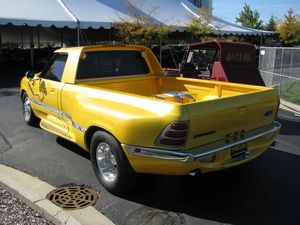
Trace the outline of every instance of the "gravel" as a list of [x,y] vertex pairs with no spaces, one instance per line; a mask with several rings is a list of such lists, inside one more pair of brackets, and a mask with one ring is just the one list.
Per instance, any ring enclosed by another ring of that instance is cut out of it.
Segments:
[[38,213],[22,202],[4,189],[0,187],[0,224],[3,225],[52,225],[54,224],[50,222],[45,219]]

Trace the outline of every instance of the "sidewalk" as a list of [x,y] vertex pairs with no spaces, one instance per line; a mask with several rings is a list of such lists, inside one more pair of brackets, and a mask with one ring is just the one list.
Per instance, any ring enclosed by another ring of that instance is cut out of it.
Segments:
[[280,99],[280,108],[281,108],[288,111],[292,112],[300,116],[300,105],[295,104],[284,100],[282,99]]
[[[77,225],[113,225],[113,223],[106,217],[94,208],[90,206],[83,209],[70,211],[64,210],[55,205],[50,201],[46,199],[46,195],[51,191],[56,188],[40,180],[25,173],[4,165],[0,163],[0,185],[14,196],[26,204],[27,205],[22,204],[23,209],[26,210],[26,205],[30,207],[34,210],[40,215],[47,220],[54,224]],[[0,221],[0,225],[1,223],[4,221]]]

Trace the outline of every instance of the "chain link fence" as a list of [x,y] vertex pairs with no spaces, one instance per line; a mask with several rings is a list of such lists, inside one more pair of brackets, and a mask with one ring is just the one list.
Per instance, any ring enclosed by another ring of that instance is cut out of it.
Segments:
[[260,47],[259,62],[259,69],[261,74],[264,81],[267,86],[272,86],[277,89],[279,94],[281,98],[294,103],[300,105],[300,48],[278,47]]

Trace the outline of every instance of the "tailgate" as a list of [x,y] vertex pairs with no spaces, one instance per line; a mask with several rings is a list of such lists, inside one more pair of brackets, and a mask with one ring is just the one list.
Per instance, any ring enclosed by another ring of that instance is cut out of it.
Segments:
[[275,90],[267,88],[262,91],[244,94],[201,102],[194,103],[186,105],[190,118],[190,126],[188,140],[186,145],[187,149],[193,148],[216,141],[228,138],[229,137],[240,137],[249,131],[258,128],[271,124],[275,120],[278,103],[278,98]]

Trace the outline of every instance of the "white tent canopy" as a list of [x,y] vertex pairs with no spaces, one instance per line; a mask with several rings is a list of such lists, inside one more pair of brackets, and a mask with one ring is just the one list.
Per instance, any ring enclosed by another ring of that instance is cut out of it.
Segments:
[[[130,15],[130,11],[126,5],[127,0],[88,0],[84,1],[72,0],[64,0],[65,3],[70,10],[76,17],[80,22],[80,28],[85,29],[90,27],[96,29],[101,27],[106,28],[111,28],[114,24],[122,21],[122,19],[126,18]],[[133,0],[129,2],[135,3],[134,5],[142,14],[151,15],[153,23],[158,23],[180,27],[185,27],[188,22],[187,20],[190,13],[182,7],[181,2],[184,2],[189,4],[187,0],[182,1],[172,0],[143,0],[145,1],[137,0]],[[153,11],[152,14],[148,12]]]
[[[9,23],[16,25],[21,25],[26,24],[30,26],[35,26],[40,25],[45,27],[49,27],[53,25],[57,27],[64,27],[86,29],[90,27],[96,29],[102,27],[106,29],[112,28],[114,24],[119,22],[130,14],[128,9],[125,4],[126,0],[39,0],[28,0],[24,1],[18,0],[0,0],[0,25],[5,25]],[[141,13],[152,15],[153,22],[174,26],[176,30],[180,31],[185,30],[187,25],[193,17],[197,18],[201,17],[198,12],[198,8],[196,7],[187,0],[131,0]],[[215,34],[222,35],[226,34],[251,35],[257,35],[268,34],[269,32],[247,28],[213,17],[208,25],[213,29]],[[149,14],[150,10],[153,12]]]
[[[243,27],[239,25],[232,23],[226,21],[216,17],[211,17],[213,18],[210,18],[209,24],[208,24],[214,32],[215,34],[222,35],[226,34],[227,35],[258,35],[274,33],[272,32],[271,32]],[[186,18],[191,18],[190,15],[191,15],[196,18],[200,18],[201,20],[201,16],[199,13],[199,9],[189,2],[185,0],[181,0],[181,5],[191,14]],[[187,23],[186,24],[190,21],[189,20],[185,22]],[[176,12],[175,15],[179,15]]]
[[120,21],[120,17],[126,17],[128,12],[122,3],[118,3],[123,1],[110,0],[106,1],[100,0],[87,0],[83,1],[79,0],[64,0],[64,2],[67,6],[69,10],[73,13],[80,23],[80,29],[86,29],[90,27],[96,29],[102,27],[106,29],[109,29],[113,27],[113,23]]
[[36,26],[40,25],[46,27],[55,26],[59,28],[66,26],[70,28],[74,28],[78,27],[76,18],[69,12],[61,0],[28,0],[24,1],[18,0],[0,0],[0,25],[5,25],[10,23],[14,25],[18,26],[26,24],[30,26]]
[[[88,0],[84,1],[74,0],[63,0],[66,5],[79,21],[81,30],[89,27],[97,29],[101,27],[106,28],[111,28],[115,22],[116,23],[127,17],[130,13],[126,5],[127,0]],[[153,17],[153,22],[167,25],[174,26],[176,30],[182,31],[185,30],[187,25],[191,22],[191,18],[199,18],[200,16],[197,8],[187,0],[130,0],[140,12],[147,14]],[[236,24],[230,23],[219,18],[213,17],[210,22],[209,25],[216,34],[222,35],[226,34],[249,35],[256,35],[269,34],[270,32],[252,29],[240,26]]]

